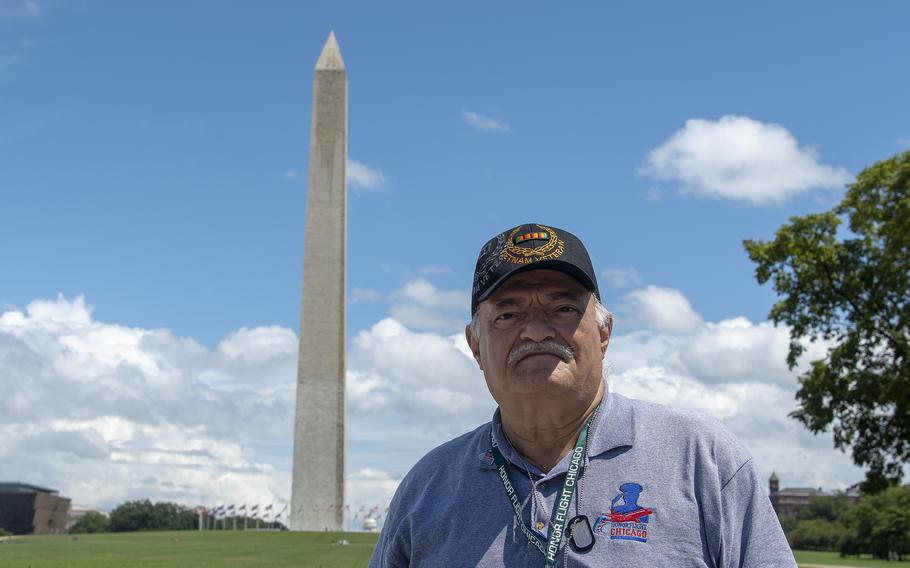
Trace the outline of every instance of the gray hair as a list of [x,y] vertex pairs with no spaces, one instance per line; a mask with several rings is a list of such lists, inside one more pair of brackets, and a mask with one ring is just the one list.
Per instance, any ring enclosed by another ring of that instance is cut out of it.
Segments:
[[[598,327],[601,329],[612,327],[613,321],[613,315],[600,301],[597,296],[593,296],[595,316]],[[469,329],[473,338],[476,340],[480,338],[480,327],[476,311],[469,324]]]

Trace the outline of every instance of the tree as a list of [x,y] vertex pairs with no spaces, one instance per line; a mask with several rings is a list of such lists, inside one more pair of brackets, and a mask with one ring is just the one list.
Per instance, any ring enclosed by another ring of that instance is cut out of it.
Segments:
[[198,528],[198,517],[192,510],[185,506],[167,502],[154,503],[152,510],[152,528],[155,530],[192,530]]
[[70,534],[82,534],[108,532],[110,525],[108,517],[101,513],[96,511],[88,511],[76,521],[70,530]]
[[845,515],[848,532],[842,552],[849,554],[870,553],[879,558],[900,560],[910,554],[910,486],[889,487],[879,494],[862,497]]
[[847,533],[846,529],[842,524],[822,519],[810,519],[799,521],[797,526],[787,535],[791,548],[805,550],[838,550]]
[[173,503],[162,502],[153,504],[147,499],[126,502],[115,508],[110,515],[110,531],[115,532],[125,532],[149,530],[190,530],[197,527],[197,516],[187,507]]
[[910,152],[905,152],[865,169],[849,187],[845,199],[830,212],[793,217],[777,231],[772,241],[744,240],[745,249],[756,266],[756,278],[761,285],[771,281],[780,298],[768,316],[775,323],[790,326],[788,365],[793,369],[809,341],[825,340],[831,345],[824,359],[811,362],[809,370],[799,377],[798,408],[791,415],[816,434],[832,427],[835,447],[845,450],[850,446],[854,462],[868,470],[862,489],[867,493],[879,492],[901,480],[904,465],[910,458]]
[[790,533],[795,530],[798,525],[799,521],[795,516],[789,515],[784,515],[778,514],[778,519],[785,534],[789,537]]
[[152,504],[148,499],[144,500],[129,501],[121,504],[111,511],[110,516],[110,530],[113,532],[130,532],[149,529],[151,525],[152,511]]
[[850,501],[844,494],[837,494],[835,495],[828,495],[814,496],[810,497],[809,504],[804,508],[797,511],[797,518],[800,520],[806,520],[819,519],[837,523],[842,521],[844,514],[850,507]]

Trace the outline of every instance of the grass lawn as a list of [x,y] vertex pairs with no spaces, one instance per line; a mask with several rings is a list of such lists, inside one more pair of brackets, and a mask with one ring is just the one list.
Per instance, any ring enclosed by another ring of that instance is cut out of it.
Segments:
[[[220,567],[237,568],[242,567],[361,568],[366,566],[378,535],[366,533],[327,533],[228,531],[153,532],[88,535],[37,536],[17,537],[0,544],[0,568],[107,568],[138,567],[145,568]],[[840,558],[836,552],[794,551],[800,567],[822,566],[910,568],[910,562],[887,562],[868,558]],[[341,538],[350,541],[348,545],[336,544]]]
[[[377,534],[361,533],[328,533],[228,531],[185,532],[160,532],[18,537],[0,544],[0,568],[92,568],[153,567],[157,568],[184,567],[242,567],[361,568],[366,566],[377,539]],[[345,546],[334,543],[345,538],[350,544]]]
[[910,567],[910,562],[906,561],[902,562],[889,562],[882,560],[875,560],[868,556],[864,556],[858,559],[854,557],[841,558],[836,552],[825,552],[803,551],[798,550],[793,552],[800,567],[821,566],[839,566],[860,568],[873,567],[889,567],[893,568]]

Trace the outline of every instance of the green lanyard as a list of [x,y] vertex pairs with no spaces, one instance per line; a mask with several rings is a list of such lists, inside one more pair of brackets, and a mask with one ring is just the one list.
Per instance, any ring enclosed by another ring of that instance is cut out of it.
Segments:
[[571,459],[568,471],[562,488],[557,498],[556,505],[551,516],[551,528],[547,544],[545,546],[531,528],[526,525],[522,519],[522,510],[513,484],[507,471],[505,458],[500,451],[493,435],[493,428],[491,424],[491,450],[497,470],[514,511],[515,516],[522,531],[528,541],[538,548],[545,558],[545,566],[550,567],[556,564],[559,547],[568,519],[568,510],[572,500],[577,482],[583,472],[588,432],[594,413],[583,426],[579,434]]

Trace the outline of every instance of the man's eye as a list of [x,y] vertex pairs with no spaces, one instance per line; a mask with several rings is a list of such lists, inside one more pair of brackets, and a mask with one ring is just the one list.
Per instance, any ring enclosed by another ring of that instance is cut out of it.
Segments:
[[558,310],[558,311],[566,313],[581,313],[581,311],[577,308],[573,306],[561,306]]
[[513,319],[517,316],[513,313],[504,313],[499,315],[495,318],[499,321],[503,321]]

